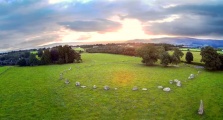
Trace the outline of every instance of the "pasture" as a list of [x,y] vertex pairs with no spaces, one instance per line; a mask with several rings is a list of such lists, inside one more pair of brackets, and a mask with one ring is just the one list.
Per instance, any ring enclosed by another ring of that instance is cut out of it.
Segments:
[[[13,67],[0,75],[0,119],[4,120],[13,119],[43,119],[48,120],[52,119],[56,120],[67,119],[82,119],[87,120],[98,119],[105,120],[134,119],[132,120],[141,119],[158,120],[169,119],[167,120],[183,119],[187,120],[208,119],[220,120],[223,119],[223,87],[222,72],[209,72],[202,69],[197,69],[192,65],[188,65],[180,64],[178,68],[173,66],[167,67],[163,67],[158,65],[150,67],[142,65],[141,58],[118,55],[95,53],[96,54],[82,53],[83,63],[76,64],[56,65],[29,67]],[[197,114],[199,103],[202,98],[205,112],[202,116]],[[174,84],[168,82],[175,79],[181,80],[182,87],[178,87]],[[64,84],[65,79],[59,81],[60,73],[66,70],[62,76],[69,80],[71,84]],[[159,85],[172,88],[170,92],[165,92],[161,89],[156,88]],[[76,87],[74,83],[78,81],[87,88]],[[187,79],[190,74],[195,74],[196,76],[192,81]],[[110,86],[110,90],[106,91],[102,88],[106,85]],[[131,90],[135,85],[139,88],[136,92]],[[96,84],[97,90],[91,87]],[[147,91],[142,91],[142,88],[147,88]],[[6,67],[0,67],[0,71]],[[197,75],[198,70],[202,72]],[[67,70],[71,67],[71,70]]]

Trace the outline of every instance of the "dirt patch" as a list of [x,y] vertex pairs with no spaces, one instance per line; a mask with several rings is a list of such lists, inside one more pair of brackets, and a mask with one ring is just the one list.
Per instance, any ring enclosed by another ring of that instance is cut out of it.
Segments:
[[133,72],[125,71],[115,71],[115,73],[114,71],[112,75],[113,77],[112,82],[117,85],[121,86],[125,86],[131,84],[133,81],[135,77],[135,74]]

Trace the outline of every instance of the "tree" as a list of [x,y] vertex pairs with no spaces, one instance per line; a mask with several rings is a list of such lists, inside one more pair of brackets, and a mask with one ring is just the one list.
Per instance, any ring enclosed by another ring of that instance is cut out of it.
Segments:
[[45,65],[50,64],[52,63],[51,59],[51,55],[49,49],[45,49],[47,50],[44,50],[44,53],[41,59],[41,64]]
[[170,62],[171,64],[171,58],[170,54],[166,51],[165,51],[161,53],[160,58],[160,64],[161,64],[166,67]]
[[38,65],[39,65],[39,60],[37,59],[35,54],[30,54],[29,59],[29,65],[33,66]]
[[180,63],[180,58],[182,58],[184,54],[183,52],[178,49],[180,48],[176,48],[175,47],[174,52],[172,56],[172,64],[176,64]]
[[216,50],[213,50],[215,49],[209,46],[206,47],[201,49],[201,53],[200,54],[202,57],[201,62],[204,62],[205,64],[205,68],[209,70],[215,70],[219,69],[222,64],[220,59],[219,56],[219,55]]
[[22,66],[26,66],[26,60],[24,59],[20,59],[17,63],[17,65]]
[[185,58],[188,63],[192,63],[190,62],[193,61],[193,55],[189,50],[186,54],[186,57]]
[[41,49],[39,49],[37,55],[38,53],[38,57],[42,57],[43,53],[43,50]]
[[51,58],[52,62],[55,62],[59,60],[59,52],[57,48],[55,48],[57,47],[53,48],[50,50]]
[[27,50],[25,53],[24,51],[24,56],[25,58],[29,58],[30,54],[29,50],[28,52]]
[[157,61],[159,57],[158,49],[154,46],[152,45],[146,45],[138,49],[137,50],[137,54],[140,58],[141,56],[143,60],[141,61],[147,65],[151,66],[152,65],[156,62],[157,62]]
[[219,54],[219,58],[221,62],[221,64],[220,69],[223,70],[223,54]]

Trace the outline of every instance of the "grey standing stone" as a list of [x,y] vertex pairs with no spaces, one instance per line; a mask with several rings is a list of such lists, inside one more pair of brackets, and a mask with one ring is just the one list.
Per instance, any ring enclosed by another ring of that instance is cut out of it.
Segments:
[[98,87],[95,85],[93,85],[93,89],[96,89]]
[[107,86],[104,86],[104,90],[109,90],[110,89],[109,86],[105,85]]
[[180,81],[178,79],[174,79],[174,82],[178,83],[176,82]]
[[195,75],[194,74],[190,74],[190,76],[188,78],[189,80],[194,79]]
[[80,86],[81,85],[80,82],[76,82],[76,86]]
[[68,79],[66,79],[65,82],[65,84],[69,84],[70,83]]
[[147,88],[142,88],[143,91],[147,91]]
[[203,108],[203,102],[204,101],[200,100],[200,104],[198,112],[198,114],[202,115],[204,111]]
[[67,70],[71,70],[72,68],[71,67]]
[[181,81],[179,81],[175,84],[179,87],[181,87]]
[[134,91],[138,90],[138,87],[136,86],[134,86],[132,90]]
[[61,73],[60,75],[60,80],[64,79],[63,78],[63,75]]
[[171,90],[169,87],[167,87],[163,89],[163,91],[168,92]]

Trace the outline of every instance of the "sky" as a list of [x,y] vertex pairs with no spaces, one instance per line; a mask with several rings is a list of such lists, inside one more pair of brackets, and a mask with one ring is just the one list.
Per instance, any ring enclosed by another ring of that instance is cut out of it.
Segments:
[[0,52],[4,52],[14,50],[36,48],[43,47],[47,45],[66,43],[90,42],[111,41],[121,41],[137,39],[147,39],[167,37],[189,37],[207,39],[223,40],[223,0],[0,0]]

